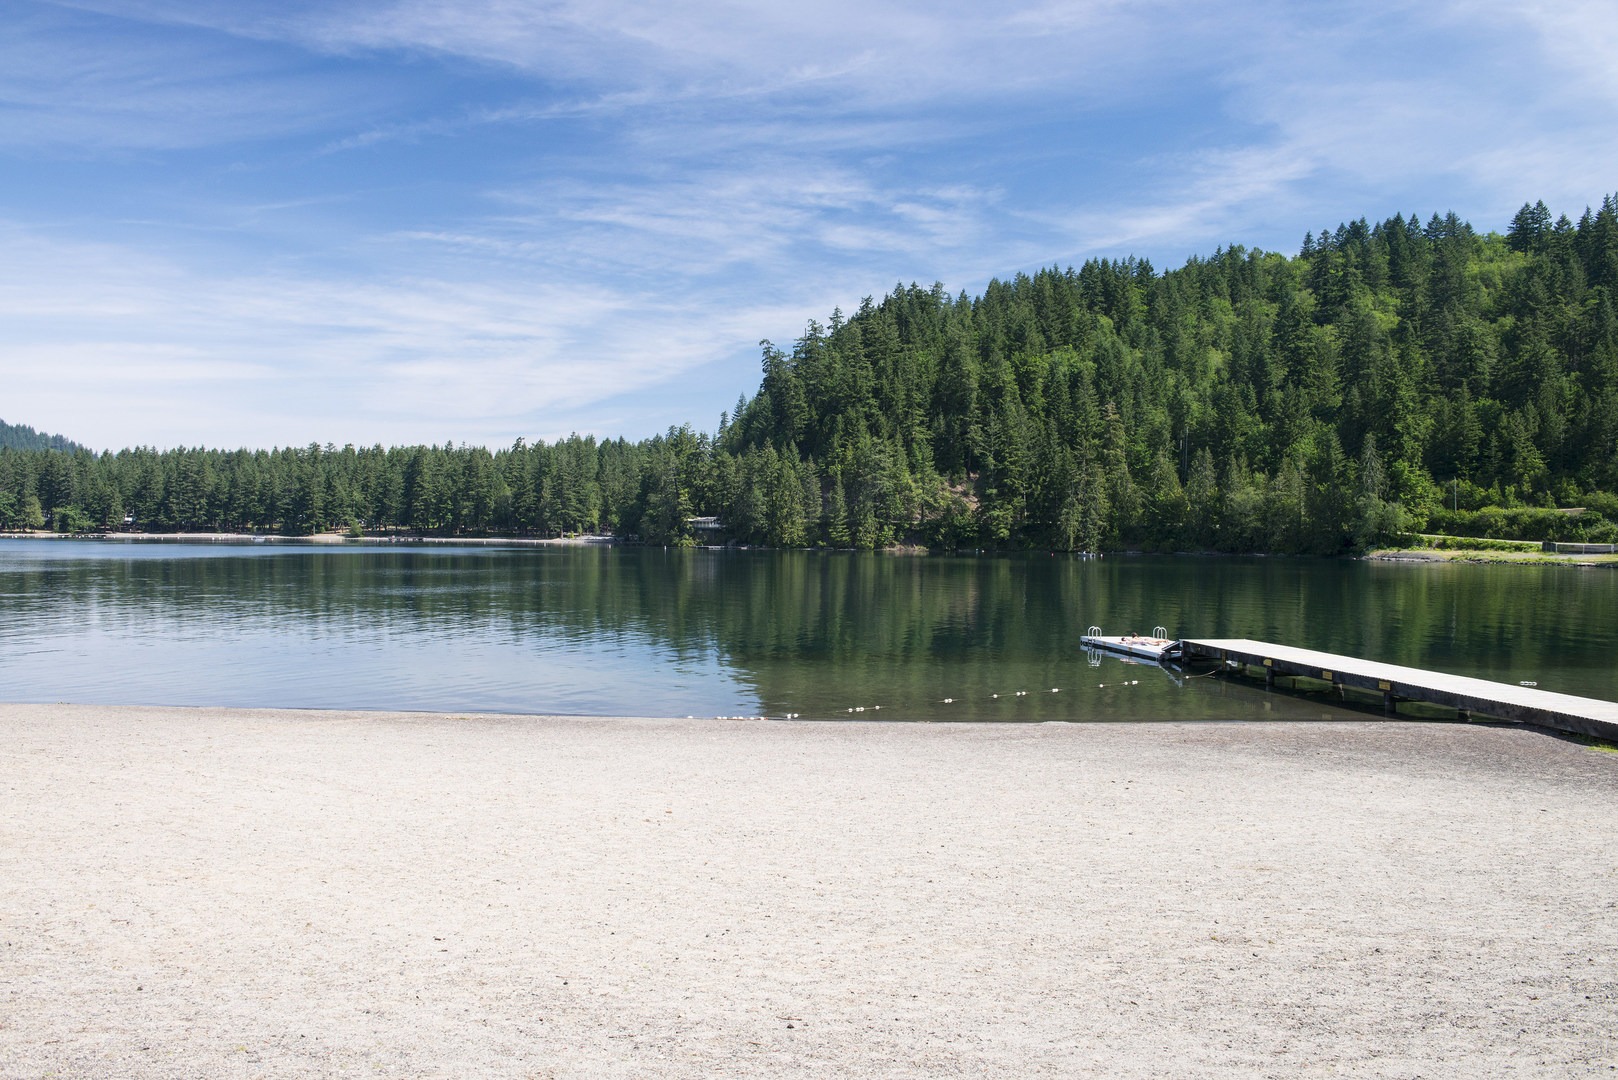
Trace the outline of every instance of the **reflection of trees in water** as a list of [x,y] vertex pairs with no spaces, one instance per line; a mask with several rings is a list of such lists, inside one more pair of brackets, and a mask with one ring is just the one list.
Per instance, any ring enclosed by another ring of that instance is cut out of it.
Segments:
[[823,698],[834,679],[841,699],[869,692],[924,701],[945,685],[1038,675],[1084,663],[1078,637],[1091,622],[1121,633],[1161,624],[1187,636],[1241,636],[1510,681],[1555,671],[1558,690],[1618,698],[1609,663],[1618,575],[1553,568],[1395,565],[1274,559],[998,557],[940,558],[841,553],[569,548],[543,551],[319,551],[165,558],[112,556],[14,563],[0,572],[14,631],[37,619],[90,619],[135,633],[184,632],[246,620],[283,621],[288,632],[338,639],[433,635],[453,651],[456,636],[498,636],[501,640],[651,641],[684,658],[720,656],[773,703]]

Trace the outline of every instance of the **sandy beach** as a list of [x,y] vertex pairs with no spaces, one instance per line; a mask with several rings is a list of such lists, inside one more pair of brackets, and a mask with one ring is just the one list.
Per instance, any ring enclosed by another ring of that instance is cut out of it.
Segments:
[[0,1077],[502,1076],[565,1077],[853,1076],[1378,1077],[1612,1076],[1618,1053],[1618,756],[1521,728],[1393,722],[1015,726],[633,720],[0,705]]

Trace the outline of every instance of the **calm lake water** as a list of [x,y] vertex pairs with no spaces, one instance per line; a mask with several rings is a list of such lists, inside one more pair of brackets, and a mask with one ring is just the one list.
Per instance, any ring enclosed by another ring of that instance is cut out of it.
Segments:
[[1237,681],[1174,678],[1160,669],[1086,657],[1078,639],[1093,622],[1117,634],[1165,625],[1176,636],[1249,637],[1618,701],[1618,572],[1596,569],[1169,557],[916,557],[845,553],[698,551],[593,547],[526,549],[153,544],[65,541],[0,541],[0,700],[25,701],[681,716],[751,715],[1029,721],[1344,716],[1322,696],[1271,694]]

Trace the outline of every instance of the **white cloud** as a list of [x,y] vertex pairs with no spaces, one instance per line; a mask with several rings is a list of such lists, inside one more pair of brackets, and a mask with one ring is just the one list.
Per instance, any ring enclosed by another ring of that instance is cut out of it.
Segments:
[[1226,6],[1194,0],[1090,0],[1083,2],[1032,0],[994,7],[961,0],[872,4],[851,0],[829,0],[813,5],[712,0],[623,0],[609,4],[576,0],[391,0],[379,3],[220,5],[179,2],[85,2],[73,6],[151,22],[201,27],[256,40],[284,41],[340,56],[381,50],[432,53],[497,65],[568,85],[619,94],[671,93],[709,98],[829,94],[815,100],[823,107],[837,101],[887,104],[1018,97],[1035,87],[1081,87],[1113,93],[1120,70],[1160,71],[1198,61],[1200,47],[1223,35],[1231,22]]
[[1600,95],[1612,103],[1618,103],[1618,68],[1612,61],[1618,54],[1618,9],[1604,0],[1474,0],[1468,3],[1449,3],[1448,11],[1453,22],[1486,19],[1504,31],[1518,56],[1524,31],[1562,77],[1546,89],[1575,83],[1580,90]]
[[1128,205],[1082,211],[1054,223],[1074,246],[1074,253],[1097,252],[1116,254],[1155,249],[1186,247],[1206,249],[1238,242],[1255,247],[1247,224],[1257,208],[1276,209],[1278,202],[1288,199],[1291,186],[1315,173],[1319,161],[1290,148],[1207,152],[1173,163],[1174,192],[1135,192]]
[[[1354,217],[1459,210],[1483,229],[1503,228],[1505,215],[1526,199],[1544,198],[1553,205],[1577,204],[1599,195],[1618,173],[1618,149],[1606,134],[1618,119],[1618,82],[1599,42],[1618,39],[1618,13],[1578,4],[1569,9],[1501,4],[1418,7],[1399,5],[1275,9],[1243,25],[1242,47],[1228,58],[1220,80],[1227,130],[1217,145],[1144,155],[1137,166],[1142,182],[1115,199],[1055,211],[1054,219],[1076,250],[1126,251],[1138,247],[1196,252],[1198,244],[1241,243],[1292,249],[1304,230]],[[1575,53],[1575,77],[1565,75]]]
[[98,444],[150,443],[161,430],[169,443],[226,445],[337,440],[417,442],[447,430],[464,440],[501,444],[518,435],[552,435],[568,429],[566,414],[599,406],[632,388],[656,386],[714,358],[716,340],[759,329],[782,314],[772,308],[728,310],[708,299],[691,306],[632,299],[593,287],[398,277],[390,280],[309,280],[266,276],[208,277],[111,245],[68,244],[12,229],[0,265],[0,379],[7,387],[7,412]]
[[0,145],[93,151],[195,148],[297,134],[311,128],[353,121],[381,102],[372,87],[335,73],[315,74],[263,51],[244,51],[238,44],[205,35],[166,35],[122,19],[93,18],[35,5],[12,9],[0,15]]

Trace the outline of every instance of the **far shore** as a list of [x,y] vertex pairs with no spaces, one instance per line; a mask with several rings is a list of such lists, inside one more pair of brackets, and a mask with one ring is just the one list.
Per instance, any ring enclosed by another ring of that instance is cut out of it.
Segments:
[[114,531],[66,534],[43,531],[26,532],[0,532],[0,539],[63,540],[82,540],[143,542],[243,544],[265,543],[307,545],[360,546],[365,545],[546,546],[615,545],[622,542],[614,536],[585,534],[551,538],[511,537],[446,537],[409,534],[370,534],[357,538],[342,532],[330,532],[307,535],[291,535],[248,533],[164,533]]
[[989,1076],[1584,1077],[1618,1061],[1618,921],[1610,917],[1617,862],[1602,822],[1618,817],[1618,756],[1519,727],[1389,721],[1025,725],[673,720],[0,704],[0,1076],[818,1077]]
[[[624,546],[622,539],[607,534],[586,534],[549,538],[517,537],[451,537],[393,533],[356,537],[340,532],[299,535],[245,533],[166,533],[113,531],[65,534],[40,530],[21,532],[0,532],[0,538],[48,541],[79,540],[122,542],[220,544],[265,544],[343,546],[474,546],[497,547]],[[1565,554],[1531,550],[1453,550],[1426,548],[1377,548],[1356,557],[1371,562],[1456,563],[1479,565],[1550,565],[1584,567],[1618,567],[1618,554]],[[884,554],[928,555],[928,549],[909,545],[880,549]],[[1194,551],[1165,553],[1185,558],[1230,557],[1224,553]],[[1145,554],[1137,550],[1101,553],[1120,559]],[[698,545],[705,550],[725,550],[728,546]],[[1028,554],[1024,552],[984,551],[979,554]],[[734,547],[756,550],[745,545]]]

